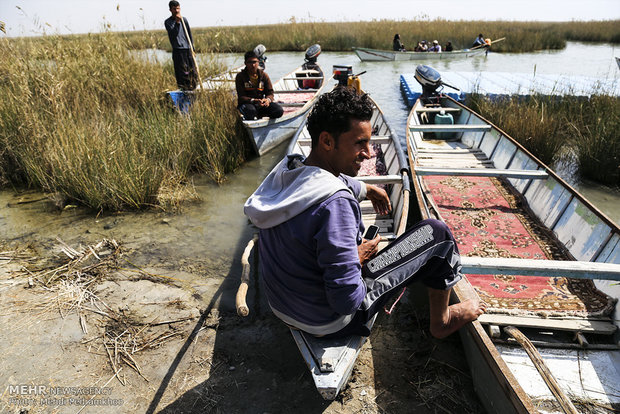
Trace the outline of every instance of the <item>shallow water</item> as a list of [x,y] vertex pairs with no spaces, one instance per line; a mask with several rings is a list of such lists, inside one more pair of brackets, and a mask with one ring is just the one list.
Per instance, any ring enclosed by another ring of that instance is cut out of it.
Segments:
[[[79,208],[58,211],[46,200],[34,201],[44,197],[40,193],[16,194],[11,190],[0,191],[0,232],[5,240],[37,240],[51,244],[57,236],[70,244],[81,240],[96,241],[103,237],[113,237],[140,253],[142,264],[154,262],[185,263],[196,261],[203,263],[202,275],[213,277],[225,277],[228,273],[237,271],[240,253],[253,231],[242,211],[243,203],[284,153],[286,144],[264,156],[251,160],[229,176],[222,186],[215,185],[202,176],[195,177],[195,186],[203,202],[186,205],[180,214],[170,215],[158,211],[101,215]],[[461,61],[442,61],[432,64],[437,70],[464,71],[509,71],[591,75],[617,79],[619,70],[613,58],[620,50],[612,45],[592,45],[580,43],[569,43],[565,51],[539,52],[528,54],[491,54]],[[354,73],[366,71],[362,78],[362,86],[380,105],[397,135],[403,139],[408,111],[399,90],[399,74],[415,71],[415,62],[360,62],[354,53],[323,52],[318,61],[328,73],[334,64],[353,66]],[[620,192],[588,182],[575,184],[579,190],[614,221],[620,223]],[[274,81],[303,62],[303,54],[288,52],[268,53],[267,70]],[[233,66],[241,64],[242,58],[240,54],[217,55],[223,63]],[[170,54],[160,51],[142,51],[141,56],[149,55],[156,59],[170,59]],[[563,177],[573,183],[575,177]],[[587,56],[587,66],[582,60]]]

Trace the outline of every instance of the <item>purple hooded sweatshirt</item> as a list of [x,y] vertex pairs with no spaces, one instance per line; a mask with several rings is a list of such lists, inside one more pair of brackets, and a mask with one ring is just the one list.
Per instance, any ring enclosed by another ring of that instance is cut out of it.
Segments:
[[338,177],[317,167],[305,166],[299,156],[289,156],[276,166],[246,203],[244,210],[253,223],[260,228],[260,265],[268,300],[274,314],[287,323],[312,334],[321,335],[336,332],[348,324],[366,295],[366,286],[361,276],[361,267],[357,247],[361,241],[363,230],[359,200],[365,198],[365,184],[343,174]]

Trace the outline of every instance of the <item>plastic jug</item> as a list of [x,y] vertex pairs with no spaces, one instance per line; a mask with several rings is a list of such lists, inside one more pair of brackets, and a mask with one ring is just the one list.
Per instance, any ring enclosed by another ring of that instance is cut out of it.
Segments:
[[[440,113],[435,115],[434,124],[450,125],[454,124],[453,116],[450,114],[446,114],[444,110],[441,110]],[[448,132],[436,132],[435,135],[437,139],[447,139],[452,137],[454,133]]]
[[359,76],[349,76],[347,82],[347,86],[353,88],[359,93],[361,92],[361,82]]

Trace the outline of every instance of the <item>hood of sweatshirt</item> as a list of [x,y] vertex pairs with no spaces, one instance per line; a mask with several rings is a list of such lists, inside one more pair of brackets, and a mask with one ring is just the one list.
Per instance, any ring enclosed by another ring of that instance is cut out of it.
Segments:
[[278,225],[301,213],[310,207],[325,200],[338,191],[347,191],[353,195],[352,191],[347,187],[343,181],[329,172],[318,167],[304,165],[302,155],[294,154],[286,157],[273,169],[253,194],[249,197],[244,206],[244,212],[249,218],[253,224],[262,229],[267,229]]

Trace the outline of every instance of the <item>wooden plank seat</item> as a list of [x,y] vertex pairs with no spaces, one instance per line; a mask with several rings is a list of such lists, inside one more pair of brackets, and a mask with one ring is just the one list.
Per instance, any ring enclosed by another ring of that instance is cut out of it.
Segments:
[[484,132],[489,131],[493,128],[488,124],[482,125],[472,125],[458,124],[454,125],[442,124],[426,124],[422,125],[412,125],[409,127],[412,132]]
[[281,94],[298,93],[302,93],[315,92],[319,90],[317,89],[297,89],[293,90],[274,90],[274,95]]
[[385,175],[381,176],[358,176],[354,178],[365,183],[374,184],[397,184],[402,183],[403,179],[402,175]]
[[308,102],[294,102],[290,103],[278,102],[276,100],[276,103],[283,107],[302,107]]
[[416,112],[421,113],[439,113],[443,111],[447,113],[453,112],[451,113],[457,113],[461,111],[461,109],[459,108],[445,107],[422,107],[416,109]]
[[539,318],[527,316],[519,316],[499,314],[490,314],[486,313],[477,318],[481,324],[485,324],[501,326],[513,326],[527,328],[534,328],[554,330],[574,332],[580,332],[605,335],[611,335],[618,329],[615,325],[609,321],[589,319],[573,319]]
[[[388,136],[380,136],[376,135],[378,136],[372,136],[371,139],[371,143],[381,145],[386,145],[390,143],[392,139]],[[307,138],[299,138],[297,142],[301,145],[310,145],[311,143],[311,139]]]
[[462,268],[462,272],[468,274],[499,274],[528,276],[551,277],[563,277],[585,279],[602,279],[620,281],[620,264],[579,261],[542,260],[513,258],[495,258],[473,257],[461,257]]
[[543,179],[548,177],[548,174],[542,170],[518,170],[482,168],[465,168],[461,169],[447,168],[436,168],[416,167],[414,172],[418,175],[440,175],[463,176],[501,177],[531,179]]

